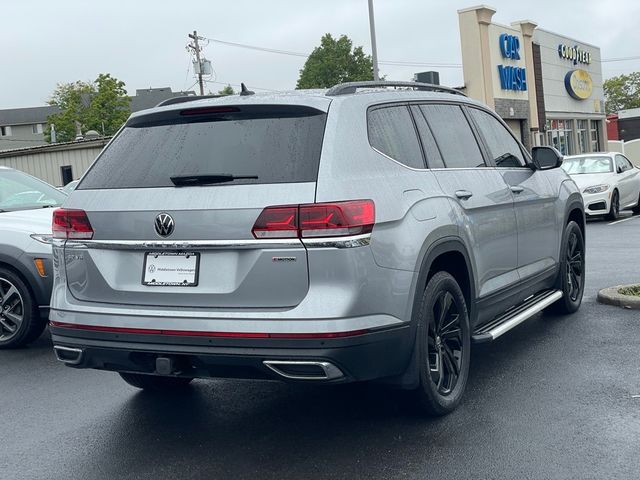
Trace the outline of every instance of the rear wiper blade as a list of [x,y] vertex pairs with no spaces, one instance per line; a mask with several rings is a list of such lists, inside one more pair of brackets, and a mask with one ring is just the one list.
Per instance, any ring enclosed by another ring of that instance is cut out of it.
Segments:
[[258,176],[253,175],[247,176],[237,176],[230,174],[206,174],[202,175],[189,175],[173,176],[169,178],[175,186],[207,185],[221,183],[231,182],[236,180],[253,179],[258,179]]

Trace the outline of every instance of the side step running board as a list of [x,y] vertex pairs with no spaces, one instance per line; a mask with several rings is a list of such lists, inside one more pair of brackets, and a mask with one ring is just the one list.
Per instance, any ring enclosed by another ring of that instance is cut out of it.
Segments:
[[476,328],[471,338],[474,343],[483,343],[493,341],[505,333],[541,311],[563,297],[562,291],[558,290],[548,290],[530,297],[521,304],[510,309],[505,313],[486,323]]

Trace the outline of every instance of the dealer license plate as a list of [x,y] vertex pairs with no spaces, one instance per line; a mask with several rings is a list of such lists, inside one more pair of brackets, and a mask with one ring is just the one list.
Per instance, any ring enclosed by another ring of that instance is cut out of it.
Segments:
[[199,258],[199,253],[189,252],[147,252],[145,256],[142,284],[149,286],[197,286],[198,282]]

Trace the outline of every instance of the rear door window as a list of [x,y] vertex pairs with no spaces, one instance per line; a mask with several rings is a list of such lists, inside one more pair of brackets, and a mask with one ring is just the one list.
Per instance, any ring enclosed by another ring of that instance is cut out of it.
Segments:
[[370,144],[375,149],[400,163],[413,168],[424,169],[425,165],[413,122],[407,107],[403,105],[372,108],[368,112],[368,132]]
[[525,166],[524,158],[519,144],[503,124],[501,124],[495,117],[484,111],[474,108],[468,108],[471,115],[475,121],[485,142],[494,163],[497,167],[521,167]]
[[158,113],[132,118],[118,136],[100,156],[79,185],[78,189],[107,189],[164,187],[175,186],[170,177],[187,176],[209,176],[258,177],[226,181],[218,185],[316,182],[326,119],[326,113],[309,107],[297,106],[260,105],[256,106],[195,108]]
[[460,106],[444,104],[428,104],[419,106],[429,126],[447,168],[477,168],[486,166],[479,146],[472,130]]

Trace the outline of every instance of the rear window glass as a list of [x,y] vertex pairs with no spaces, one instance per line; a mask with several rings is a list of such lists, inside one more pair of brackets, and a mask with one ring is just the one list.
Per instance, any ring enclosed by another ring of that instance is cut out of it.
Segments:
[[368,127],[370,143],[376,150],[403,164],[413,168],[425,168],[422,154],[411,116],[406,106],[393,106],[370,110],[368,114]]
[[170,177],[185,176],[213,176],[254,177],[222,182],[215,185],[308,182],[316,181],[326,118],[326,113],[308,107],[260,105],[260,106],[192,108],[179,111],[164,112],[133,118],[87,172],[78,189],[101,189],[162,187],[175,186]]

